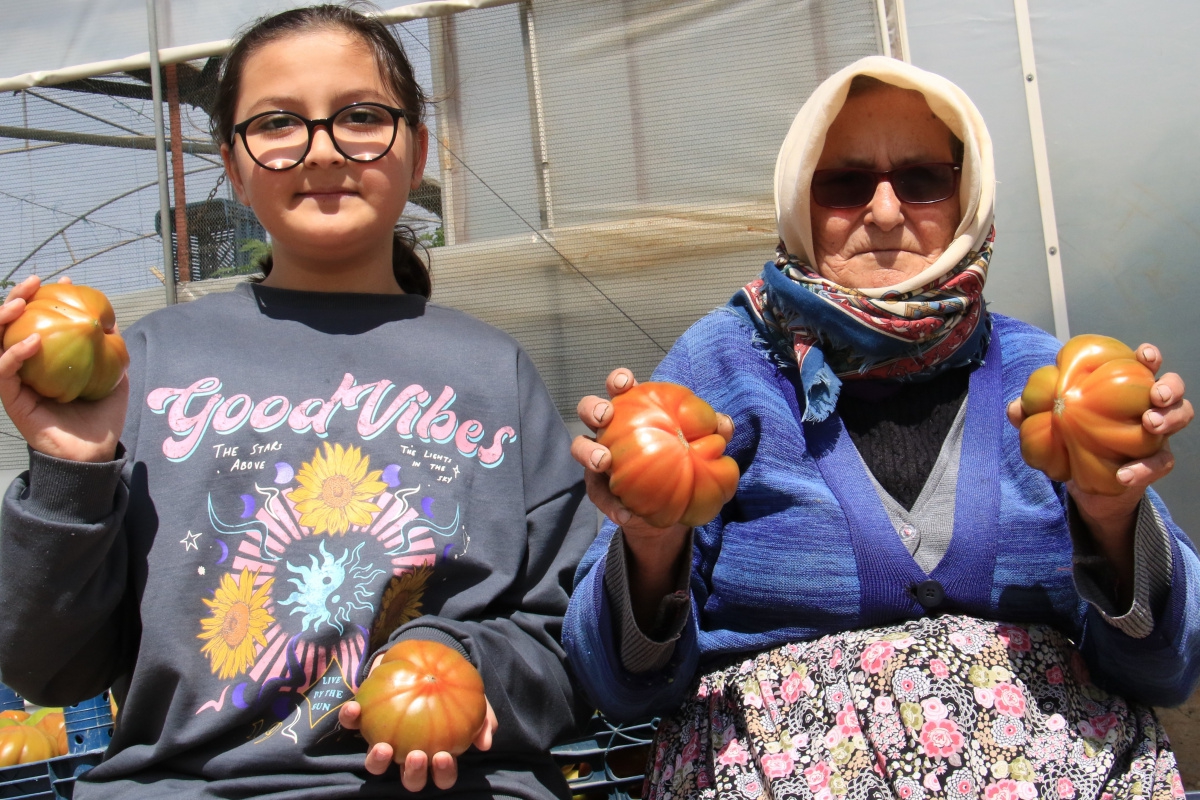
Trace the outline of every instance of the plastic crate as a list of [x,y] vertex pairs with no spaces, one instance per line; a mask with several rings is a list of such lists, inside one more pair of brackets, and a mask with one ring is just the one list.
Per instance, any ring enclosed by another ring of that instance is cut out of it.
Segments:
[[0,684],[0,711],[13,710],[25,710],[25,705],[24,700],[13,690],[4,684]]
[[30,763],[0,769],[0,799],[20,798],[24,800],[71,800],[76,778],[99,763],[103,759],[104,749],[90,752],[64,756],[44,761]]
[[64,708],[63,712],[69,751],[72,755],[105,749],[111,740],[113,729],[113,721],[107,692],[95,697]]
[[591,800],[629,800],[640,797],[646,765],[658,720],[626,725],[614,725],[597,713],[589,722],[586,735],[552,749],[552,755],[561,767],[574,773],[568,780],[573,795]]

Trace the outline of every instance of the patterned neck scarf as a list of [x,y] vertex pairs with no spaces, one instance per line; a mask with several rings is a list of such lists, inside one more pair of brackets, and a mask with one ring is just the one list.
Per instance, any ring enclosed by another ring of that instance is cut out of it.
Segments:
[[992,228],[978,250],[972,250],[949,271],[927,284],[907,292],[889,292],[876,299],[829,281],[780,247],[775,261],[766,264],[760,277],[750,282],[729,301],[732,308],[748,318],[774,350],[798,365],[805,398],[804,421],[819,421],[828,417],[836,405],[842,379],[925,380],[946,369],[981,363],[990,337],[990,321],[981,299],[995,236]]

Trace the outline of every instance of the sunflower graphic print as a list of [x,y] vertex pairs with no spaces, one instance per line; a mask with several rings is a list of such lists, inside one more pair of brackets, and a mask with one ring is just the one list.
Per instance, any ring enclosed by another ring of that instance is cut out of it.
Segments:
[[213,600],[201,599],[211,609],[211,615],[201,621],[202,632],[197,637],[207,642],[200,651],[210,658],[212,671],[224,681],[242,672],[254,662],[257,651],[255,645],[266,646],[264,633],[275,620],[265,609],[274,580],[270,577],[256,587],[257,576],[244,567],[237,579],[229,573],[223,574]]
[[332,447],[326,442],[324,455],[317,451],[311,462],[304,464],[296,477],[300,486],[292,491],[289,495],[300,515],[300,524],[311,528],[314,535],[325,534],[344,536],[350,525],[364,526],[370,523],[372,515],[381,509],[370,500],[387,487],[379,479],[383,470],[368,471],[369,460],[361,455],[359,448],[336,445]]
[[244,509],[237,522],[220,510],[232,503],[210,495],[208,522],[222,554],[217,564],[229,570],[220,574],[211,598],[200,598],[206,613],[199,620],[200,653],[214,677],[226,684],[195,713],[222,712],[228,699],[239,708],[260,707],[265,713],[259,736],[284,735],[286,719],[303,719],[314,728],[354,694],[364,657],[385,644],[394,629],[422,615],[422,601],[437,562],[458,547],[459,515],[457,508],[441,508],[419,483],[408,486],[400,463],[373,464],[372,456],[357,445],[323,442],[296,467],[286,460],[260,464],[273,479],[253,481],[253,490],[237,497]]

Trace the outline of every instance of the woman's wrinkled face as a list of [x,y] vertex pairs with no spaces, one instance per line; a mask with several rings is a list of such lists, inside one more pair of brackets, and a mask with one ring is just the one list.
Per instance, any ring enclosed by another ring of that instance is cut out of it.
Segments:
[[[894,285],[916,275],[934,263],[951,242],[961,218],[958,195],[937,203],[911,204],[899,202],[889,182],[881,181],[867,206],[845,209],[828,209],[810,202],[815,267],[823,277],[849,288],[876,288]],[[890,87],[869,90],[848,100],[830,128],[816,169],[851,167],[884,171],[914,163],[952,163],[951,133],[918,92]]]

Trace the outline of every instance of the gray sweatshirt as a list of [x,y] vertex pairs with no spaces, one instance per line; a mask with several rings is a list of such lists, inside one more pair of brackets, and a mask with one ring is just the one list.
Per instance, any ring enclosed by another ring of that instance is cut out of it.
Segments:
[[479,668],[500,725],[491,751],[463,755],[458,783],[449,793],[427,788],[429,796],[567,796],[567,786],[546,752],[583,714],[558,641],[573,570],[595,533],[595,511],[586,502],[581,469],[570,457],[567,431],[528,356],[511,338],[468,316],[417,297],[307,293],[248,286],[152,314],[129,330],[131,397],[118,461],[83,465],[32,453],[30,469],[5,494],[0,544],[0,678],[26,697],[40,704],[72,704],[112,686],[121,708],[107,758],[77,785],[78,800],[162,798],[348,798],[405,796],[394,767],[379,779],[363,771],[364,741],[337,724],[338,707],[353,696],[373,653],[400,638],[434,639],[456,647]]

